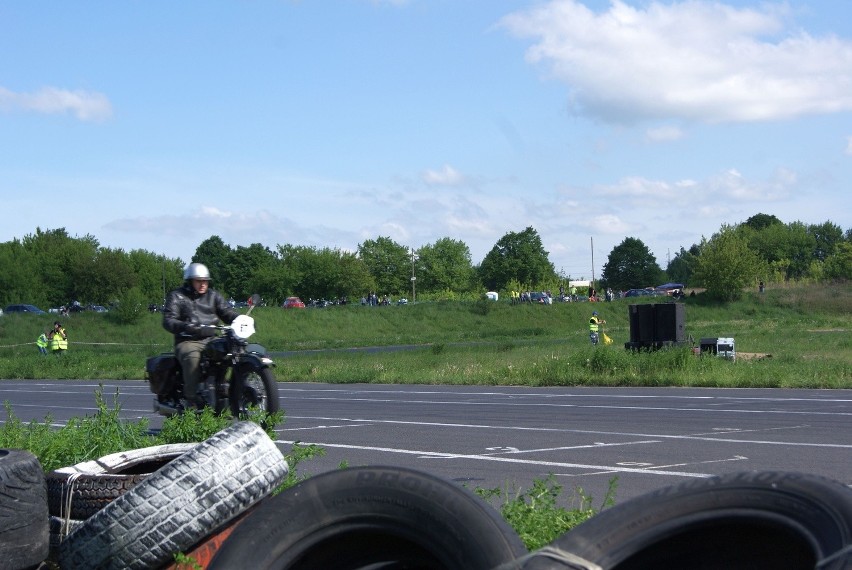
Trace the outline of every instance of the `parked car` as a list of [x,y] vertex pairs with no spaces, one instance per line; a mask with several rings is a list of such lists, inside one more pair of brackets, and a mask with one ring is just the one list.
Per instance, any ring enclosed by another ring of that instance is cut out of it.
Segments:
[[304,302],[298,297],[288,297],[281,306],[286,309],[289,308],[305,308]]
[[13,304],[6,307],[3,311],[3,313],[23,313],[42,314],[46,314],[44,311],[33,305],[27,304]]
[[684,285],[680,283],[665,283],[667,284],[659,285],[654,290],[660,294],[676,297],[682,296],[683,294]]
[[645,289],[630,289],[623,295],[625,298],[632,297],[655,296],[653,292],[649,290]]
[[530,300],[532,303],[545,304],[552,304],[552,299],[547,292],[535,291],[530,292]]
[[91,311],[100,313],[104,313],[109,312],[107,308],[101,305],[92,305],[89,307]]

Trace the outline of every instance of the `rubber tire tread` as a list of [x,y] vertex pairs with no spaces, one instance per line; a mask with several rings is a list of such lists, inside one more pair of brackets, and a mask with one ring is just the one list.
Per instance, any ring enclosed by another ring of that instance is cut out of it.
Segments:
[[84,523],[84,520],[71,519],[67,519],[51,515],[48,522],[49,534],[49,552],[47,558],[50,562],[58,563],[59,555],[59,546],[66,537]]
[[238,422],[214,435],[174,460],[107,505],[67,537],[60,545],[60,566],[64,569],[138,569],[159,567],[172,559],[174,554],[184,551],[267,495],[283,481],[288,472],[288,466],[275,444],[259,426],[251,422]]
[[242,389],[243,379],[246,374],[253,373],[257,373],[260,377],[266,393],[267,400],[266,413],[276,413],[280,409],[277,381],[271,369],[267,368],[262,368],[258,371],[250,367],[242,366],[239,371],[237,379],[230,395],[230,406],[231,412],[234,417],[241,417],[246,411],[244,408],[242,399],[239,395]]
[[49,546],[46,487],[43,469],[37,457],[28,451],[12,449],[0,449],[0,566],[5,569],[12,570],[35,567],[47,557]]
[[[153,446],[110,454],[95,460],[87,461],[52,471],[46,475],[48,509],[50,515],[80,520],[85,520],[136,485],[158,469],[194,447],[198,443],[179,443]],[[69,513],[65,512],[67,505],[67,492],[71,492]]]
[[283,569],[309,570],[331,568],[338,570],[375,567],[485,570],[511,561],[528,552],[521,539],[495,508],[465,488],[426,473],[401,467],[369,466],[350,468],[316,475],[262,502],[254,508],[223,543],[207,567],[211,570],[250,568],[254,570]]
[[633,570],[644,568],[736,569],[771,568],[814,568],[817,563],[847,547],[847,553],[820,569],[852,568],[852,553],[848,552],[852,539],[852,490],[841,483],[817,475],[777,471],[733,473],[664,488],[635,498],[599,513],[555,540],[521,567],[525,570],[552,570],[578,567],[558,561],[545,552],[553,548],[569,553],[604,569]]

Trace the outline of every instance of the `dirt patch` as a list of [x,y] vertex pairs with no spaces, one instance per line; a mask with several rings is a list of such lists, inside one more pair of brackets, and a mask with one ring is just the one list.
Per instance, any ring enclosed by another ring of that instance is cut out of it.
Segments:
[[768,353],[759,353],[739,352],[739,350],[736,354],[737,359],[748,360],[756,360],[768,358],[772,358],[772,355]]

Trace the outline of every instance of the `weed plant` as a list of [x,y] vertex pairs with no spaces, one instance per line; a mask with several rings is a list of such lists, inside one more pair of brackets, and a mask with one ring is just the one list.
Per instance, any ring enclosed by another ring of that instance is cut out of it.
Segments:
[[474,492],[493,504],[494,499],[501,501],[498,508],[505,519],[515,530],[530,551],[543,547],[569,530],[593,516],[603,509],[614,505],[618,478],[611,479],[607,493],[597,510],[593,505],[593,498],[585,493],[582,488],[575,489],[573,496],[568,499],[568,507],[560,506],[558,501],[563,490],[562,486],[556,483],[555,476],[551,474],[547,478],[534,480],[532,488],[528,490],[494,488],[490,489],[476,488]]
[[[33,421],[25,423],[15,416],[9,402],[3,402],[7,419],[0,426],[0,448],[29,450],[38,458],[45,472],[127,450],[165,444],[201,442],[231,424],[235,420],[227,413],[219,415],[208,408],[197,414],[182,414],[166,418],[160,431],[155,433],[149,430],[147,418],[131,421],[121,420],[120,415],[119,391],[116,391],[112,406],[107,403],[101,385],[94,393],[97,410],[92,416],[72,417],[65,425],[55,426],[52,417],[47,416],[43,422]],[[270,438],[275,438],[275,426],[283,421],[283,412],[269,414],[253,410],[247,419],[263,426]],[[289,464],[291,468],[307,455],[303,451],[293,454],[294,462]]]

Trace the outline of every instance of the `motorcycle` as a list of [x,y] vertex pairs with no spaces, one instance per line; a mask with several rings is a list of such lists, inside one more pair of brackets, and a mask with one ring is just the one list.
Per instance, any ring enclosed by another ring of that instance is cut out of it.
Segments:
[[[218,414],[230,409],[234,417],[245,417],[250,408],[270,413],[278,412],[279,406],[277,383],[272,370],[274,363],[263,346],[255,343],[248,343],[247,339],[255,332],[254,320],[250,315],[253,303],[247,314],[238,316],[230,325],[206,325],[224,333],[207,343],[201,358],[201,379],[197,395]],[[151,392],[155,394],[153,405],[155,412],[166,417],[183,412],[183,389],[182,368],[174,353],[163,353],[146,360],[146,376]]]

